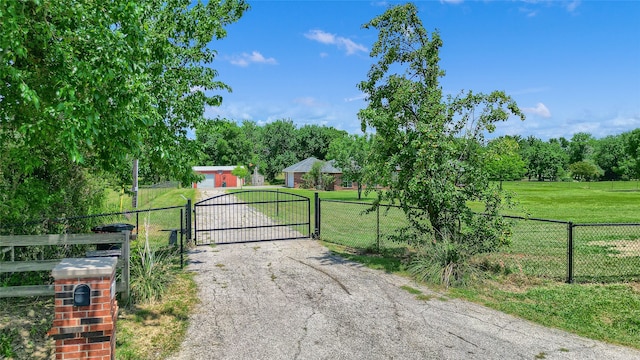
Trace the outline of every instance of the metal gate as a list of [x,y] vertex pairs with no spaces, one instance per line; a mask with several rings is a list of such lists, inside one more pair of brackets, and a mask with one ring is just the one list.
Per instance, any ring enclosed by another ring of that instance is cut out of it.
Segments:
[[280,240],[309,238],[311,233],[310,224],[310,198],[294,194],[272,190],[244,190],[236,192],[218,195],[195,203],[194,208],[194,225],[195,243],[199,245]]

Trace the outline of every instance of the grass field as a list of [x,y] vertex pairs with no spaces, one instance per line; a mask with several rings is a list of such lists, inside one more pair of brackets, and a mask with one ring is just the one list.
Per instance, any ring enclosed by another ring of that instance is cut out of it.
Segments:
[[[114,216],[109,216],[97,219],[99,221],[103,223],[127,223],[137,225],[137,229],[133,231],[138,233],[138,243],[145,240],[148,234],[149,241],[153,248],[157,248],[166,245],[168,242],[169,234],[168,229],[180,229],[180,208],[157,210],[132,214]],[[186,204],[186,199],[191,199],[194,203],[196,194],[195,189],[189,188],[159,188],[155,189],[146,189],[139,196],[138,210],[167,208],[177,206],[182,206]],[[124,212],[133,210],[131,203],[131,196],[108,190],[106,212]]]
[[504,189],[512,193],[517,203],[517,207],[508,213],[512,215],[529,216],[538,218],[553,219],[583,223],[618,223],[623,222],[640,223],[640,190],[636,181],[630,182],[623,182],[618,182],[504,182]]

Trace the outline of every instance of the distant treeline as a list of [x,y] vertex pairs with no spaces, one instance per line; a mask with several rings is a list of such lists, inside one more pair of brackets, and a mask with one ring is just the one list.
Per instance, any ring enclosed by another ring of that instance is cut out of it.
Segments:
[[[483,153],[488,170],[494,180],[516,180],[524,178],[541,181],[578,180],[626,180],[640,177],[640,128],[631,131],[598,139],[588,133],[582,132],[576,133],[569,139],[562,137],[544,141],[533,136],[504,136],[489,141],[485,144],[477,144],[478,151]],[[209,121],[196,130],[196,140],[199,146],[198,165],[244,165],[252,168],[257,165],[268,181],[273,181],[282,169],[311,156],[321,160],[330,160],[327,155],[332,142],[352,138],[347,132],[326,126],[314,125],[295,126],[291,120],[278,120],[259,127],[254,121],[244,121],[240,124],[231,120],[220,119]],[[373,142],[375,134],[368,139]]]

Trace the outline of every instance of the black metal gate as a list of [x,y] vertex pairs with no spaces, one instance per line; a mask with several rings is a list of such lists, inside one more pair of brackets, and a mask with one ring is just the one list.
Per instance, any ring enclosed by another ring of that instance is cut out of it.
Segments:
[[195,243],[198,245],[295,239],[309,238],[311,233],[310,224],[310,199],[296,194],[272,190],[243,190],[236,192],[218,195],[195,203],[194,208],[195,220],[194,225]]

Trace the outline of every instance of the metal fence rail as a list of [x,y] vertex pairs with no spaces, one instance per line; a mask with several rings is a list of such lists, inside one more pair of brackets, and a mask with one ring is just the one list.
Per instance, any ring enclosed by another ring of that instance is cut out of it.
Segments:
[[296,194],[269,190],[243,190],[235,192],[222,194],[194,203],[194,230],[195,242],[199,245],[296,239],[309,238],[311,234],[310,207],[310,199]]
[[[512,224],[511,244],[497,252],[479,255],[476,260],[489,263],[531,276],[570,282],[603,282],[640,281],[640,224],[635,223],[615,224],[575,224],[571,222],[546,219],[505,216]],[[317,199],[316,218],[319,223],[316,227],[321,239],[325,241],[367,251],[384,251],[394,249],[405,249],[410,250],[408,244],[391,240],[399,229],[409,225],[403,211],[399,206]]]

